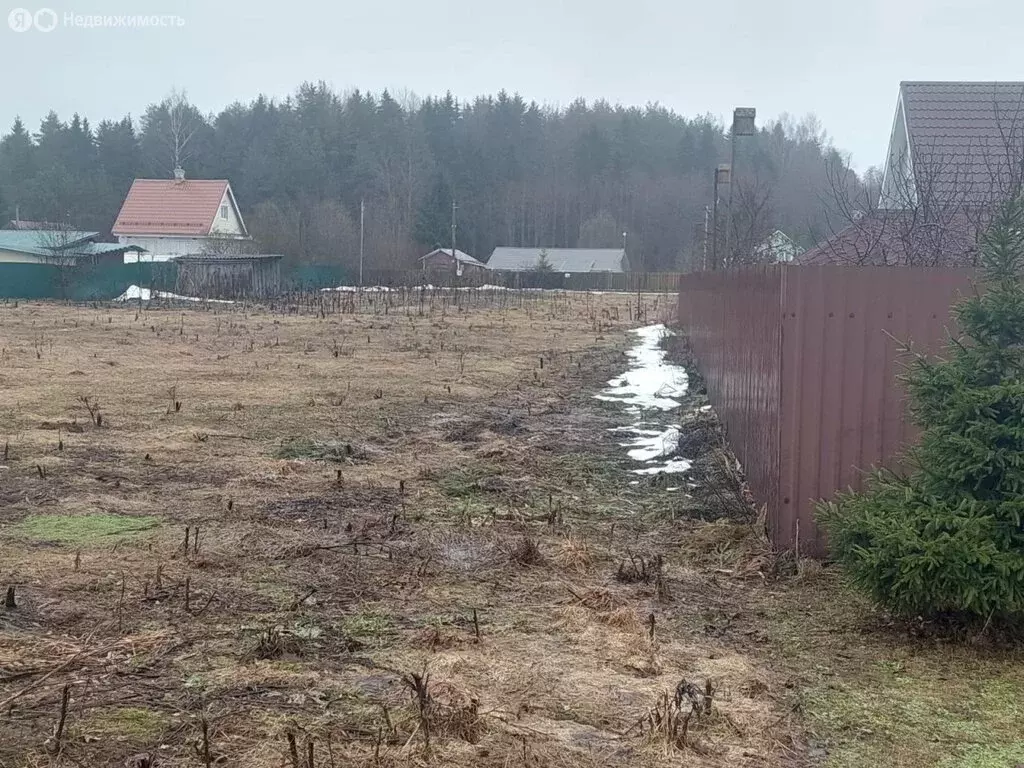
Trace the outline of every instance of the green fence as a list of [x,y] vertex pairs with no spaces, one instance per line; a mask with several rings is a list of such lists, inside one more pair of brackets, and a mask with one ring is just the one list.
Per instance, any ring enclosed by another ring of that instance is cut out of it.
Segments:
[[172,263],[149,263],[94,265],[66,267],[49,264],[0,263],[0,298],[13,299],[66,299],[76,301],[106,301],[118,297],[132,284],[156,290],[172,290],[177,277],[177,267]]
[[[0,263],[0,299],[63,299],[75,301],[109,301],[123,294],[129,286],[135,285],[155,291],[176,292],[178,266],[173,262],[141,262],[132,264],[83,265],[72,267],[62,267],[50,264]],[[345,284],[348,276],[343,269],[335,265],[303,265],[285,271],[281,278],[285,290],[312,290]]]

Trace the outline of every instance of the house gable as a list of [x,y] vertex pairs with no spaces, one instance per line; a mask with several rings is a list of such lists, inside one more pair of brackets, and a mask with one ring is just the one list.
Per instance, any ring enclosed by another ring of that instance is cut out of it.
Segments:
[[213,236],[248,237],[246,228],[229,183],[226,187],[216,210],[208,233]]
[[878,205],[883,209],[897,209],[910,207],[916,199],[916,186],[914,180],[911,152],[910,135],[908,130],[903,95],[902,85],[898,99],[884,169]]

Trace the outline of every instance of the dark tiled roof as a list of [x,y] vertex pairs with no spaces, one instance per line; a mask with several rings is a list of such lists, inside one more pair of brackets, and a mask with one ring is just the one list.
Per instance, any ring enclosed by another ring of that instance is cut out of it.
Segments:
[[941,221],[925,222],[919,211],[877,211],[852,223],[826,240],[795,258],[794,264],[836,264],[878,266],[968,266],[975,264],[978,223],[964,213],[958,212]]
[[1024,158],[1024,82],[902,82],[901,95],[917,185],[929,184],[936,194],[955,192],[961,200],[987,202],[1004,189],[1015,178],[1019,179]]

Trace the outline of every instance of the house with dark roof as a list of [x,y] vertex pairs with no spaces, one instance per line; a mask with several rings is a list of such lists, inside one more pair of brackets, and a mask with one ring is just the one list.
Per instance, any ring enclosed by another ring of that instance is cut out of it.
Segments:
[[812,248],[796,256],[794,262],[798,264],[841,264],[853,266],[969,266],[974,264],[977,256],[977,241],[979,229],[979,220],[962,211],[936,212],[937,220],[926,226],[916,210],[881,210],[857,217],[847,226]]
[[1024,173],[1024,82],[903,82],[900,86],[879,196],[871,211],[855,214],[846,226],[795,259],[796,263],[910,266],[969,266],[976,262],[978,234],[984,230],[995,206],[1021,190]]
[[1019,188],[1024,170],[1024,82],[903,82],[900,86],[881,187],[879,207],[886,209],[909,209],[925,202],[930,204],[987,205],[1001,200]]
[[487,269],[486,265],[463,251],[449,248],[438,248],[419,258],[423,270],[434,272],[448,272],[460,276],[467,274],[480,273]]
[[547,271],[566,274],[599,272],[604,273],[622,273],[628,271],[629,264],[625,249],[557,248],[526,248],[498,247],[492,253],[486,265],[491,270],[524,272],[529,271]]
[[230,184],[227,180],[186,179],[183,169],[177,168],[173,179],[135,179],[116,219],[112,232],[121,244],[140,246],[147,251],[147,258],[161,262],[177,256],[225,252],[225,244],[250,240]]

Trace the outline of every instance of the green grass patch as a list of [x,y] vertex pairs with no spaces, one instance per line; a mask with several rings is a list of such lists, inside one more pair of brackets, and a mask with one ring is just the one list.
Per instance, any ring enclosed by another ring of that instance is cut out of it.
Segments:
[[159,523],[159,518],[148,516],[134,516],[101,513],[82,515],[31,515],[9,528],[9,534],[29,539],[66,544],[85,545],[97,543],[113,537],[121,537],[130,536],[156,527]]
[[341,630],[345,636],[365,645],[378,648],[391,644],[396,634],[392,619],[389,615],[374,611],[366,611],[361,613],[345,617],[341,623]]
[[275,454],[276,458],[292,460],[313,460],[339,463],[356,460],[359,456],[359,450],[353,444],[338,440],[327,440],[323,441],[304,438],[299,438],[286,441],[280,446]]
[[162,713],[138,707],[124,707],[113,709],[104,709],[93,711],[81,723],[80,730],[91,735],[108,735],[112,737],[126,738],[132,741],[141,743],[157,740],[166,731],[170,724],[169,718]]
[[504,487],[499,481],[490,486],[487,479],[499,477],[499,473],[489,466],[479,465],[480,466],[460,467],[445,473],[437,479],[437,485],[442,494],[451,498],[466,499],[490,492],[500,492]]
[[1020,651],[977,648],[968,642],[931,643],[909,639],[898,630],[863,633],[863,629],[878,620],[861,596],[847,592],[833,573],[822,573],[805,586],[792,586],[790,592],[766,607],[771,618],[768,628],[777,660],[805,681],[800,694],[807,733],[828,749],[827,768],[876,768],[883,765],[905,768],[1013,768],[1024,761],[1024,669]]
[[862,680],[845,676],[839,682],[810,691],[804,704],[811,729],[831,745],[828,765],[837,768],[872,768],[883,765],[899,765],[911,768],[938,766],[951,768],[1011,768],[1024,760],[1024,690],[1019,679],[1014,682],[1001,678],[960,678],[954,665],[943,671],[915,666],[899,675],[889,675],[884,671],[866,671]]

